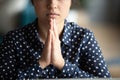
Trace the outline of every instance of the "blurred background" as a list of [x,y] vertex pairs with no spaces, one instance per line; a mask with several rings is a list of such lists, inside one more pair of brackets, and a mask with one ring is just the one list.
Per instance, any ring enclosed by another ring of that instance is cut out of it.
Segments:
[[[70,21],[73,21],[77,23],[82,27],[84,27],[89,29],[93,31],[98,42],[101,47],[103,54],[105,58],[110,72],[113,78],[119,78],[120,76],[120,0],[73,0],[73,3],[70,12],[69,16],[66,18]],[[32,5],[30,2],[30,0],[0,0],[0,42],[2,42],[2,36],[6,34],[7,32],[23,26],[31,22],[36,18],[33,6]]]

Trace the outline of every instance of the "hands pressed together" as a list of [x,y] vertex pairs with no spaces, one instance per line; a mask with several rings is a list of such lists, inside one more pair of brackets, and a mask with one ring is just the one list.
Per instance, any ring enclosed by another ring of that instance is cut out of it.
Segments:
[[44,69],[46,67],[51,64],[60,70],[62,69],[65,63],[65,62],[62,56],[61,51],[60,43],[59,36],[57,30],[55,19],[51,19],[50,22],[50,29],[48,30],[47,37],[43,51],[40,60],[39,58],[39,63],[42,69],[43,68]]

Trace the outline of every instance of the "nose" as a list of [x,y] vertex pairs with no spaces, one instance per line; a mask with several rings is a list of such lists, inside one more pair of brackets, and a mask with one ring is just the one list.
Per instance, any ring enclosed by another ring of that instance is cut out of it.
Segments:
[[49,9],[52,9],[57,8],[57,0],[48,0],[48,4],[47,5]]

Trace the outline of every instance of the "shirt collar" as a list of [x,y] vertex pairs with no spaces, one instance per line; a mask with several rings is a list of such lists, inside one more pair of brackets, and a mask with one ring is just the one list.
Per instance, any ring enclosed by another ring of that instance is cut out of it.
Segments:
[[[61,42],[64,43],[64,44],[69,46],[70,48],[72,41],[72,33],[73,27],[71,23],[69,21],[68,23],[66,19],[64,22],[64,28],[62,32],[63,32],[62,35],[62,37]],[[33,22],[33,26],[32,26],[35,34],[33,36],[38,39],[39,39],[38,28],[38,21],[37,20],[39,19],[37,19]]]
[[63,33],[61,41],[62,42],[66,45],[69,45],[67,46],[71,47],[72,39],[72,32],[73,28],[70,22],[67,22],[67,20],[65,20],[64,25]]
[[31,24],[30,23],[31,28],[30,26],[31,29],[29,30],[33,31],[29,33],[32,35],[30,36],[34,38],[31,39],[35,39],[33,40],[30,39],[33,44],[35,40],[36,43],[38,40],[39,42],[39,38],[38,35],[39,37],[38,28],[38,19],[34,19],[36,20]]

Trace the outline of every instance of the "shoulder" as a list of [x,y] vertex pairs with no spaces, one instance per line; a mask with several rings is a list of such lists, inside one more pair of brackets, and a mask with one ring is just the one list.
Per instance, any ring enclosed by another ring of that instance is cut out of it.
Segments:
[[34,23],[30,23],[26,25],[15,29],[16,30],[12,30],[10,31],[6,34],[3,36],[9,36],[13,37],[17,36],[24,35],[29,32],[33,29],[34,29],[35,25]]
[[3,36],[4,41],[6,39],[10,39],[8,40],[12,39],[14,40],[15,39],[20,39],[22,37],[26,37],[24,36],[28,35],[28,33],[32,32],[35,28],[35,23],[33,22],[34,23],[30,23],[22,27],[16,29],[8,32],[8,33]]
[[93,31],[87,28],[82,27],[77,24],[78,23],[72,22],[67,22],[67,24],[70,28],[72,31],[72,33],[78,35],[76,36],[81,36],[85,37],[86,36],[90,36],[94,35]]

